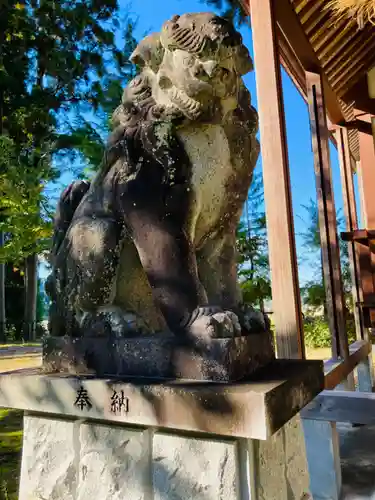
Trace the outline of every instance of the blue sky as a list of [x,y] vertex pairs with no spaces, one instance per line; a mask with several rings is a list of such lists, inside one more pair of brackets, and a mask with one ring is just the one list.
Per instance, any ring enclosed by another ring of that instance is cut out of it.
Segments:
[[[308,205],[310,198],[316,200],[315,183],[307,106],[289,78],[283,70],[283,89],[286,119],[293,206],[299,262],[300,280],[304,283],[311,275],[314,270],[308,260],[305,252],[302,247],[300,234],[306,227],[306,215],[301,205]],[[155,0],[132,0],[130,5],[127,0],[120,0],[123,10],[129,12],[132,18],[137,19],[137,24],[135,36],[138,40],[146,33],[159,30],[163,22],[176,14],[182,14],[188,11],[195,12],[211,10],[203,1],[195,0],[170,0],[163,2]],[[342,211],[342,197],[337,152],[331,144],[331,158],[336,209]],[[245,82],[252,95],[253,104],[257,107],[255,80],[256,76],[253,72],[245,77]],[[251,30],[247,25],[240,29],[245,43],[253,56]],[[72,173],[68,172],[62,176],[59,185],[60,190],[73,179]],[[262,165],[260,157],[256,170],[261,171]],[[40,273],[44,278],[46,271],[41,267]]]

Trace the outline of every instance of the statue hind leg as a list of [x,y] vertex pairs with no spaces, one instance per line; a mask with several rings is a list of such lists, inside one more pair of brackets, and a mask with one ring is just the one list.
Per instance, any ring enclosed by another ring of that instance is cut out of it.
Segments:
[[70,335],[75,334],[77,329],[83,334],[91,336],[106,336],[110,335],[123,336],[133,333],[142,326],[142,322],[133,314],[129,313],[114,305],[117,273],[121,248],[121,236],[122,230],[118,222],[108,217],[97,218],[83,217],[73,221],[68,231],[64,242],[57,258],[57,268],[60,273],[60,283],[63,291],[64,313],[68,324],[66,333]]

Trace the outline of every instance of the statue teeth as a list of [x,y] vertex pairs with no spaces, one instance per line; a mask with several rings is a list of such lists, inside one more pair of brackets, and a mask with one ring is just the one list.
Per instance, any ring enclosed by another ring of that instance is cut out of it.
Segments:
[[195,115],[199,112],[201,106],[200,103],[191,98],[181,91],[175,88],[170,92],[170,97],[172,101],[178,106],[182,108],[182,110],[190,114]]

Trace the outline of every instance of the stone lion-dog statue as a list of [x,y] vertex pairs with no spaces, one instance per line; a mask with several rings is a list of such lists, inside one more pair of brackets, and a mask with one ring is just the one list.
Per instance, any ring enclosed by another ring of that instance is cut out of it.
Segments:
[[113,114],[113,128],[100,169],[91,183],[84,181],[73,182],[62,194],[57,207],[51,256],[52,272],[47,282],[47,290],[51,300],[50,315],[50,332],[52,336],[113,336],[120,338],[167,331],[178,336],[213,338],[234,337],[269,328],[269,323],[263,314],[243,305],[237,277],[236,231],[248,193],[259,151],[257,138],[258,117],[242,77],[252,70],[252,61],[240,35],[228,21],[214,14],[199,13],[176,16],[164,24],[160,33],[154,33],[141,41],[130,58],[140,71],[124,90],[121,103]]

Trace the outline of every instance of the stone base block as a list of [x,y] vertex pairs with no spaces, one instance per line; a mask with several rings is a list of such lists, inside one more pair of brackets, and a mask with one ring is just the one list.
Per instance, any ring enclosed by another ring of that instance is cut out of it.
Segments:
[[248,439],[227,439],[212,435],[201,436],[156,431],[151,428],[139,428],[79,419],[75,420],[29,414],[24,417],[24,433],[19,500],[190,500],[256,500],[308,500],[308,476],[303,443],[303,438],[298,419],[294,419],[289,426],[278,433],[268,442],[259,443]]
[[19,500],[147,500],[151,498],[158,500],[190,500],[197,497],[206,500],[239,500],[239,486],[237,480],[237,442],[217,439],[196,439],[122,426],[110,426],[88,421],[55,419],[29,415],[24,418],[24,437]]
[[63,374],[44,374],[38,369],[27,369],[0,375],[0,407],[21,409],[26,411],[51,415],[63,415],[68,419],[72,418],[98,420],[129,425],[168,429],[175,431],[191,432],[252,439],[266,440],[275,433],[322,391],[324,384],[323,363],[319,361],[277,360],[252,376],[251,381],[229,384],[178,380],[163,382],[144,379],[118,380]]
[[236,338],[214,339],[207,343],[189,344],[175,337],[163,336],[142,337],[125,339],[53,337],[46,338],[43,347],[43,369],[45,373],[64,372],[72,374],[92,374],[99,377],[142,377],[164,379],[184,379],[227,382],[240,380],[251,375],[257,370],[267,365],[275,359],[273,344],[271,333],[264,332]]

